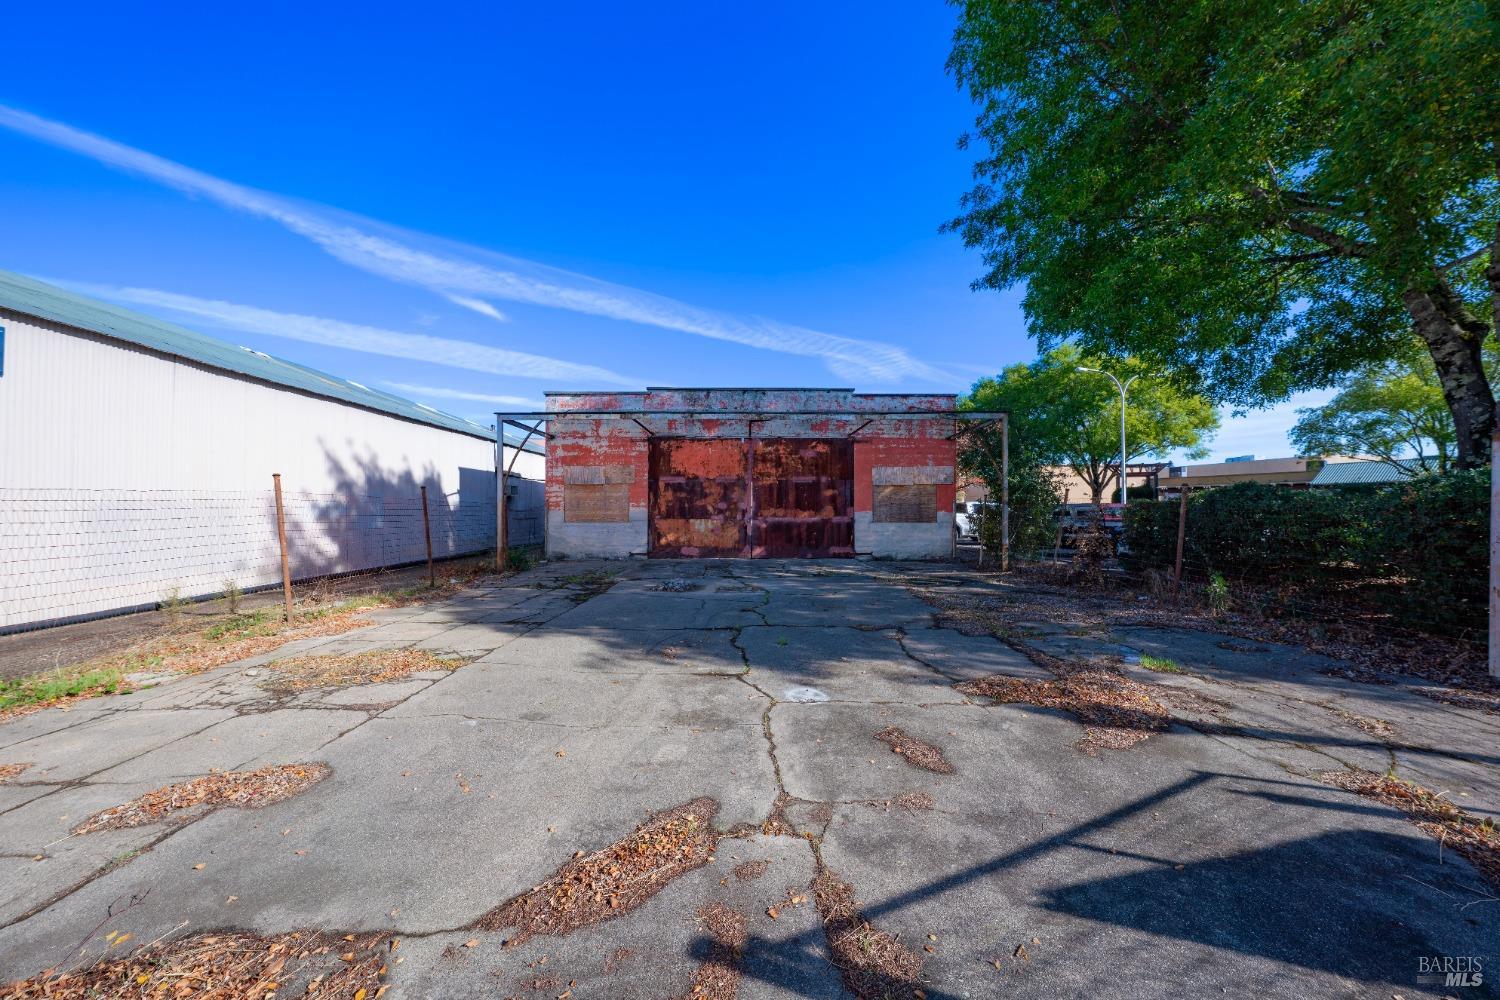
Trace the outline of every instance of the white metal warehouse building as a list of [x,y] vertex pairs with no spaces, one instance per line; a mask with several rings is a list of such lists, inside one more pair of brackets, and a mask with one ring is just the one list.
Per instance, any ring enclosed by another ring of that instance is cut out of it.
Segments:
[[[221,593],[229,582],[245,590],[280,582],[272,474],[282,474],[293,576],[299,579],[424,560],[421,487],[426,486],[434,552],[438,557],[483,551],[495,543],[496,454],[493,430],[378,390],[0,270],[0,632]],[[512,467],[509,527],[513,545],[541,542],[544,468],[539,441],[518,454],[508,441],[503,460]]]

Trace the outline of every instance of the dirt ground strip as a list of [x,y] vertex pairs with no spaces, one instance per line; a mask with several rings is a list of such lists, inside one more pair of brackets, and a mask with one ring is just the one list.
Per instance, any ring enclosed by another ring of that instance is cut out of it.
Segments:
[[1500,964],[1500,907],[1479,852],[1500,812],[1500,716],[1432,693],[1470,689],[1380,667],[1380,651],[1334,657],[1269,634],[1048,590],[947,565],[813,561],[559,562],[424,602],[351,615],[353,628],[254,645],[243,658],[128,693],[84,700],[0,722],[0,785],[0,983],[0,997],[103,996],[531,997],[749,1000],[1185,995],[1436,997],[1452,992],[1423,979],[1422,960],[1442,955]]

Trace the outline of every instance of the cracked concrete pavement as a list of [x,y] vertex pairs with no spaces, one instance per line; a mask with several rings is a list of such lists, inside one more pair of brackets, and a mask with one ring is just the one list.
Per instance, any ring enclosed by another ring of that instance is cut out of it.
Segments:
[[[658,998],[684,994],[711,943],[694,914],[709,901],[735,908],[749,920],[739,998],[846,997],[808,888],[819,864],[852,885],[863,916],[923,956],[925,997],[1206,995],[1404,997],[1445,995],[1418,980],[1420,956],[1495,958],[1500,905],[1475,871],[1390,809],[1317,781],[1316,773],[1349,765],[1411,777],[1483,816],[1500,811],[1500,718],[1425,699],[1405,684],[1365,685],[1321,673],[1332,662],[1305,651],[1180,629],[1125,628],[1099,635],[1034,622],[1010,642],[943,629],[904,582],[1001,594],[1007,587],[948,566],[821,562],[559,562],[431,604],[370,612],[370,628],[296,643],[215,671],[0,724],[0,762],[32,765],[0,789],[0,982],[102,955],[112,930],[142,941],[210,929],[392,931],[404,942],[390,971],[395,996],[425,998],[531,995]],[[505,935],[469,929],[482,913],[539,883],[575,854],[616,842],[647,815],[706,794],[719,802],[716,859],[669,884],[636,912],[569,934],[502,948]],[[994,673],[1046,679],[1026,648],[1061,656],[1120,656],[1133,679],[1197,696],[1200,710],[1131,749],[1087,756],[1075,747],[1083,727],[1065,713],[959,695],[953,683]],[[333,774],[301,795],[258,810],[221,809],[186,823],[69,836],[90,813],[210,770],[323,760]],[[477,657],[469,666],[361,688],[274,694],[262,688],[269,662],[281,657],[402,647]],[[942,749],[956,773],[920,771],[873,737],[890,724]],[[779,803],[800,836],[757,834]],[[1132,663],[1140,652],[1172,658],[1183,673],[1151,673]],[[581,573],[616,572],[612,587],[588,600]],[[754,881],[731,874],[746,859],[769,862]],[[901,805],[914,792],[931,796],[931,809]],[[669,578],[693,589],[658,589]]]

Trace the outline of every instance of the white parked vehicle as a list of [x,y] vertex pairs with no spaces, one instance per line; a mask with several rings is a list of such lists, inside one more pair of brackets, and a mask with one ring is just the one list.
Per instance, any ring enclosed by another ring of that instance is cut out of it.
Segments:
[[964,543],[978,543],[978,516],[982,508],[991,505],[989,501],[956,501],[954,507],[954,521],[955,533],[959,542]]

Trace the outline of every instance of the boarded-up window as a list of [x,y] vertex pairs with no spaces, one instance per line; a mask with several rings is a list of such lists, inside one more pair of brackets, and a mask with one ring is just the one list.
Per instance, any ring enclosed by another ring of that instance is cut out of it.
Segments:
[[883,485],[875,487],[872,518],[874,522],[916,523],[933,523],[936,519],[936,485]]
[[629,518],[629,483],[607,484],[567,483],[564,488],[564,522],[585,523],[627,522]]

